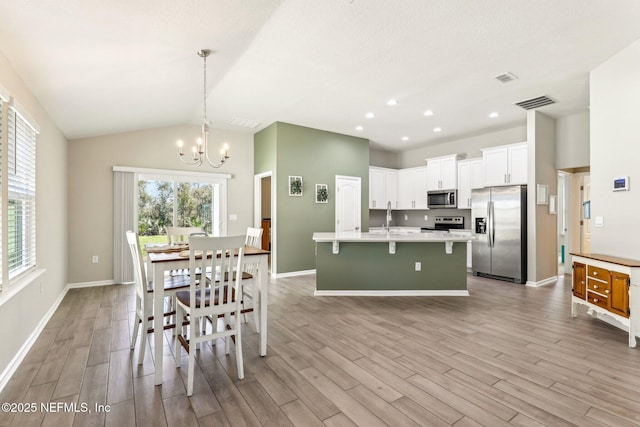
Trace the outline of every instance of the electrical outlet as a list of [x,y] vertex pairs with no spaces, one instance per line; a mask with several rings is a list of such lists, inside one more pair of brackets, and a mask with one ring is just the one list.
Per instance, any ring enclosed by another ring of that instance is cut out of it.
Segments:
[[237,214],[230,214],[229,216],[229,220],[232,221],[237,221],[238,217]]
[[604,227],[604,220],[603,216],[596,216],[595,219],[595,227]]
[[407,221],[408,220],[408,216],[406,213],[404,216],[404,220]]
[[92,263],[95,264],[99,263],[99,257],[97,255],[93,255],[95,256],[92,256]]
[[421,262],[415,262],[415,271],[421,271]]
[[428,221],[428,215],[424,215],[424,220],[427,221]]

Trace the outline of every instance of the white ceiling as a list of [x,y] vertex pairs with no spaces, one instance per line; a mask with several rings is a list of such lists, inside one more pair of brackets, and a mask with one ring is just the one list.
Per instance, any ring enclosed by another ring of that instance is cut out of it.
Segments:
[[[367,138],[378,148],[401,150],[525,123],[526,112],[512,103],[545,94],[559,102],[539,109],[555,118],[588,109],[588,72],[640,37],[640,2],[635,0],[545,0],[525,1],[503,0],[180,0],[0,0],[0,49],[68,139],[187,123],[201,124],[203,96],[203,68],[196,51],[205,47],[215,52],[208,58],[207,113],[212,127],[242,130],[253,133],[277,120]],[[261,123],[252,130],[230,124],[235,117]],[[503,84],[493,78],[508,70],[520,79]],[[392,108],[385,103],[393,97],[400,102]],[[436,113],[429,118],[422,113],[428,108]],[[365,119],[366,112],[375,112],[375,119]],[[496,111],[501,115],[490,120],[487,114]]]

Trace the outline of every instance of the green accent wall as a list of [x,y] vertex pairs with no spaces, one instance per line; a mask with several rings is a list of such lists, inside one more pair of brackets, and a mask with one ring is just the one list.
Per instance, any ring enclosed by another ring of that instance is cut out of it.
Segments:
[[270,171],[274,172],[274,179],[277,165],[276,163],[277,135],[277,123],[275,123],[259,132],[254,135],[254,174],[258,174]]
[[[446,254],[444,242],[423,243],[405,242],[396,242],[396,254],[389,254],[389,245],[385,242],[339,242],[339,254],[332,254],[332,243],[317,243],[316,289],[320,291],[344,290],[355,290],[359,291],[380,290],[467,290],[466,250],[467,246],[466,242],[453,242],[453,254]],[[421,271],[415,271],[415,264],[421,262]]]
[[[271,266],[277,274],[315,269],[315,244],[312,239],[313,232],[334,231],[335,215],[335,179],[336,175],[361,177],[361,221],[362,229],[368,229],[369,157],[369,140],[281,122],[277,122],[254,135],[254,173],[272,171],[276,187],[275,201],[276,213],[275,221],[277,265]],[[293,197],[288,195],[288,176],[303,176],[303,197]],[[315,204],[315,184],[327,184],[329,191],[329,202],[325,204]]]

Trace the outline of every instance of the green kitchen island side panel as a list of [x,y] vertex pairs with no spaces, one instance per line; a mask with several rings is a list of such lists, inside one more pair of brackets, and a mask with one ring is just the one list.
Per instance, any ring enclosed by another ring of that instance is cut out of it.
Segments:
[[[395,253],[390,254],[388,242],[367,242],[341,241],[339,245],[339,253],[334,253],[332,242],[316,242],[316,295],[362,294],[401,295],[467,295],[466,241],[453,241],[451,254],[446,253],[444,241],[396,242]],[[421,263],[420,271],[416,271],[416,261]]]

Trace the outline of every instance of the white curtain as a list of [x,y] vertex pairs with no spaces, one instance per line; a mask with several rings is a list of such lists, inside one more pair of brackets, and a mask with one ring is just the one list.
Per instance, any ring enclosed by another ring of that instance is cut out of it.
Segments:
[[136,173],[128,171],[119,171],[114,168],[113,175],[114,193],[113,195],[114,199],[113,203],[114,209],[113,215],[114,219],[113,227],[114,231],[114,258],[113,269],[114,283],[118,284],[131,282],[134,280],[133,271],[133,266],[130,252],[127,244],[125,232],[130,229],[137,232],[135,223],[136,207],[136,199],[135,195],[137,178]]

